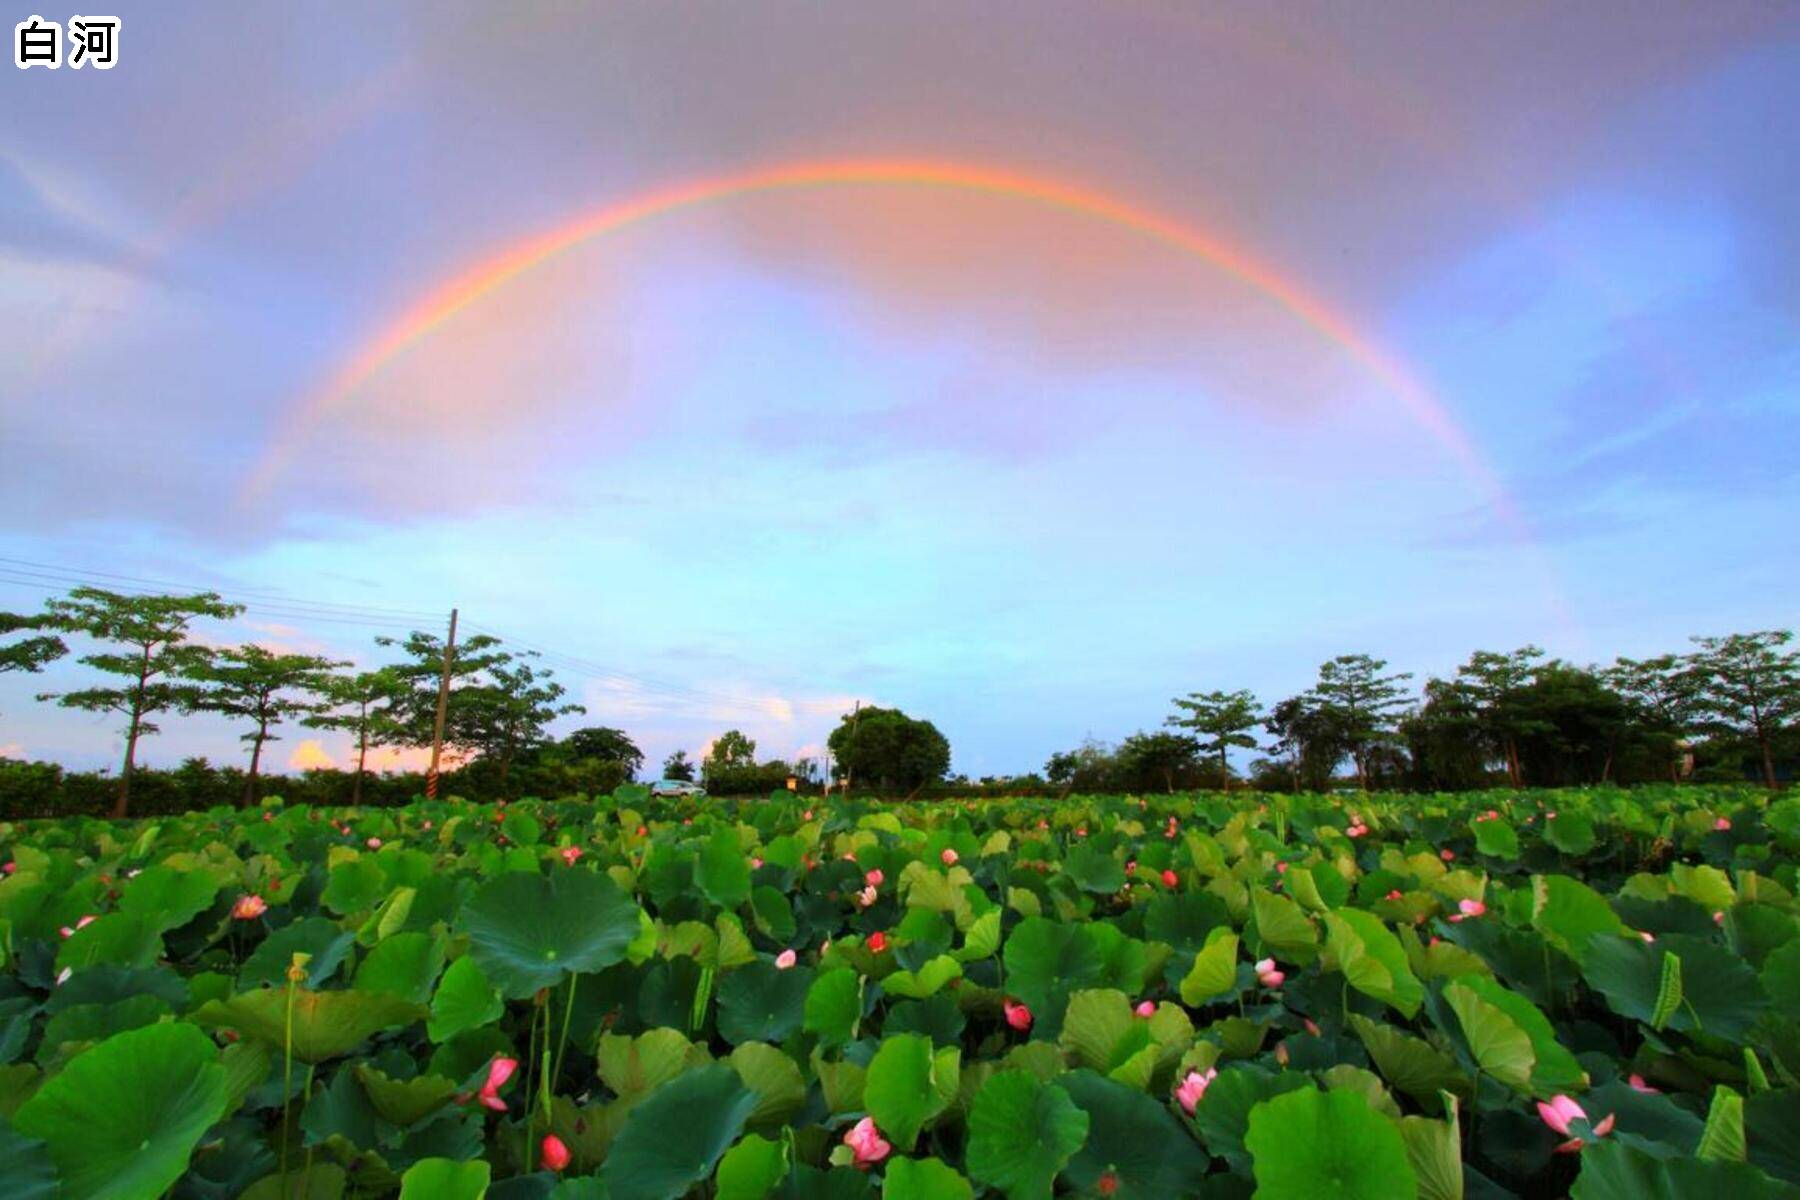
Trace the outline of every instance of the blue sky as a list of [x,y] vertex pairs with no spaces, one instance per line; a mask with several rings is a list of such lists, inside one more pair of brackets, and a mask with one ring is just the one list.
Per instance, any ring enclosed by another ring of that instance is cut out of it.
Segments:
[[[84,571],[207,586],[260,603],[214,641],[254,638],[378,662],[373,636],[458,605],[469,622],[545,648],[593,722],[626,726],[656,758],[737,725],[784,756],[814,747],[854,700],[896,704],[937,721],[969,774],[1028,770],[1075,741],[1157,726],[1183,691],[1246,685],[1270,702],[1305,686],[1324,657],[1366,650],[1422,675],[1531,640],[1579,662],[1682,648],[1688,635],[1792,624],[1800,416],[1800,162],[1787,131],[1800,104],[1800,14],[1784,5],[1509,7],[1196,6],[1145,1],[988,6],[778,5],[242,7],[227,29],[207,6],[127,5],[115,70],[0,73],[0,608],[27,609]],[[705,205],[580,246],[484,297],[415,344],[299,438],[282,477],[254,496],[242,484],[310,395],[422,297],[492,254],[601,206],[699,178],[823,157],[942,159],[1064,180],[1196,227],[1279,269],[1432,391],[1512,498],[1525,529],[1496,516],[1491,490],[1341,347],[1240,281],[1119,227],[1003,197],[901,189],[802,190]],[[67,663],[45,677],[0,679],[0,751],[92,765],[115,757],[116,730],[29,699],[84,675]],[[149,762],[238,755],[234,729],[195,718],[147,743]],[[343,746],[293,736],[276,760],[342,760]]]

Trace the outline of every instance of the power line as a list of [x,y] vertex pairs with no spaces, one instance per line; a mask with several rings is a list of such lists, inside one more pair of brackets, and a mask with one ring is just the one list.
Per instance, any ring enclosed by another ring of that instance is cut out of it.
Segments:
[[[426,611],[360,604],[312,600],[296,597],[277,589],[233,587],[228,589],[236,597],[278,603],[291,607],[309,608],[386,618],[391,617],[435,621],[442,615]],[[52,578],[109,579],[144,586],[172,589],[179,592],[223,591],[216,585],[178,584],[165,580],[37,562],[0,556],[0,566],[22,569],[26,574],[46,574]]]

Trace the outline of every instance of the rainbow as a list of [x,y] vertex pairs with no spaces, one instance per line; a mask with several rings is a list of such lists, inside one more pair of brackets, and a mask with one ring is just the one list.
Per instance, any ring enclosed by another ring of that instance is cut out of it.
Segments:
[[805,189],[856,187],[936,188],[1006,197],[1105,222],[1204,262],[1261,294],[1338,347],[1378,381],[1480,486],[1490,506],[1516,533],[1525,534],[1525,524],[1501,482],[1441,401],[1424,385],[1326,303],[1264,262],[1204,230],[1089,187],[1039,175],[958,162],[908,159],[849,159],[796,163],[695,180],[603,206],[520,241],[452,277],[421,297],[338,369],[327,383],[297,406],[244,485],[247,498],[260,495],[276,480],[316,422],[344,406],[387,366],[453,318],[516,279],[574,247],[686,209],[754,194]]

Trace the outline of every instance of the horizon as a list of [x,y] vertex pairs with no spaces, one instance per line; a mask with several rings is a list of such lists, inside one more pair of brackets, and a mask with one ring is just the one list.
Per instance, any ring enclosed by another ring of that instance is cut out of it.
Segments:
[[[1305,689],[1329,656],[1366,651],[1424,683],[1482,650],[1534,645],[1576,664],[1686,651],[1689,637],[1792,626],[1800,405],[1793,207],[1800,167],[1778,132],[1800,104],[1800,9],[1745,3],[1656,11],[1614,3],[1534,16],[1401,4],[1368,16],[1321,3],[1251,14],[1144,3],[1016,5],[1013,19],[961,25],[924,10],[574,10],[561,6],[399,5],[318,22],[251,4],[260,36],[240,45],[203,10],[123,4],[118,62],[108,71],[0,70],[0,438],[0,611],[29,612],[77,582],[219,591],[252,609],[205,634],[377,664],[376,633],[441,632],[449,612],[519,648],[536,648],[587,713],[552,726],[624,728],[655,764],[737,727],[773,758],[817,754],[839,714],[860,700],[934,721],[968,777],[1036,772],[1053,752],[1160,727],[1174,696],[1241,686],[1267,704]],[[117,723],[30,699],[92,676],[70,656],[41,675],[0,674],[0,755],[116,767]],[[140,761],[240,765],[239,729],[218,717],[169,718]],[[344,762],[345,738],[286,728],[268,770]]]

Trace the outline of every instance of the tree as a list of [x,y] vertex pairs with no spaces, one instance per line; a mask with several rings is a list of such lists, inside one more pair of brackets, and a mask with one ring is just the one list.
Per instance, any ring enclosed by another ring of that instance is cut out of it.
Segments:
[[1667,738],[1667,758],[1670,780],[1679,783],[1681,776],[1680,742],[1697,717],[1696,679],[1686,662],[1672,654],[1641,660],[1621,658],[1603,674],[1608,683],[1637,709],[1639,723]]
[[1700,648],[1688,658],[1703,729],[1717,735],[1749,741],[1759,749],[1764,782],[1771,789],[1777,786],[1773,748],[1775,738],[1800,709],[1800,656],[1785,648],[1793,638],[1790,630],[1772,630],[1721,637],[1699,637],[1692,639]]
[[950,765],[950,748],[947,739],[928,721],[912,718],[897,709],[865,707],[844,716],[827,740],[834,762],[834,771],[848,783],[853,777],[873,781],[879,790],[913,790],[943,778]]
[[665,759],[662,769],[662,779],[674,781],[693,782],[695,777],[695,767],[686,754],[685,750],[677,749]]
[[191,677],[206,685],[194,702],[195,708],[249,721],[254,728],[240,736],[253,747],[242,798],[244,807],[256,803],[262,750],[267,741],[280,740],[271,730],[290,719],[313,718],[328,711],[327,680],[331,672],[344,664],[313,655],[275,653],[257,644],[217,650],[210,659],[193,670]]
[[1520,737],[1536,731],[1531,728],[1519,705],[1519,696],[1541,668],[1556,664],[1538,664],[1545,654],[1541,648],[1529,645],[1507,654],[1482,651],[1475,652],[1467,663],[1458,668],[1457,678],[1477,714],[1478,727],[1504,764],[1510,785],[1516,789],[1524,786],[1518,747]]
[[1486,783],[1490,757],[1478,708],[1470,689],[1456,681],[1431,678],[1425,683],[1423,703],[1399,725],[1413,764],[1412,785],[1427,790],[1458,790],[1480,787]]
[[1368,753],[1371,746],[1390,737],[1396,721],[1396,711],[1408,703],[1405,690],[1398,685],[1411,677],[1411,673],[1381,674],[1388,664],[1365,654],[1341,655],[1320,666],[1319,681],[1309,694],[1335,728],[1342,744],[1355,763],[1359,788],[1366,790],[1368,778]]
[[1113,756],[1124,786],[1131,791],[1147,790],[1148,786],[1160,784],[1170,793],[1175,792],[1178,781],[1187,784],[1194,783],[1200,746],[1192,737],[1164,732],[1138,732],[1127,737],[1119,745]]
[[1338,715],[1310,692],[1285,699],[1272,707],[1263,727],[1275,740],[1274,748],[1286,762],[1295,790],[1321,791],[1329,788],[1337,766],[1349,749]]
[[127,595],[91,587],[78,587],[62,598],[51,600],[46,607],[47,626],[128,648],[128,652],[89,654],[78,660],[106,674],[123,677],[123,685],[39,696],[67,707],[99,712],[117,712],[125,717],[125,752],[112,817],[124,818],[128,813],[136,746],[141,737],[159,732],[151,717],[172,708],[191,710],[201,691],[190,678],[211,656],[207,649],[188,642],[189,623],[198,618],[230,619],[242,613],[242,606],[229,603],[213,592],[190,595]]
[[[436,635],[414,630],[404,639],[382,636],[375,639],[378,645],[400,651],[403,660],[386,667],[400,683],[398,694],[388,707],[391,741],[399,745],[428,747],[433,743],[435,716],[445,657],[444,640]],[[488,668],[509,658],[500,648],[500,640],[489,635],[475,635],[458,644],[452,657],[445,738],[450,747],[473,752],[477,747],[457,741],[455,717],[461,705],[461,691],[480,682]]]
[[591,727],[576,730],[559,740],[559,747],[568,756],[575,759],[594,759],[618,763],[624,768],[626,781],[634,780],[644,761],[643,753],[623,730],[607,727]]
[[[20,639],[0,645],[0,673],[15,671],[39,673],[45,665],[67,654],[67,645],[55,635],[39,635]],[[47,615],[27,616],[0,611],[0,638],[21,631],[37,630],[50,626],[50,619]]]
[[1217,690],[1205,693],[1190,693],[1188,697],[1174,699],[1173,704],[1188,715],[1170,716],[1165,725],[1193,730],[1198,735],[1206,735],[1197,739],[1199,753],[1217,756],[1222,784],[1228,787],[1231,773],[1227,757],[1229,747],[1256,748],[1257,742],[1246,731],[1255,728],[1262,719],[1256,697],[1248,689],[1230,693]]
[[722,770],[749,768],[755,766],[757,743],[739,730],[733,729],[724,732],[711,744],[702,762],[702,776],[710,776]]
[[500,652],[486,665],[484,682],[463,688],[454,715],[455,744],[473,750],[482,760],[494,763],[498,770],[498,785],[504,793],[512,763],[521,752],[540,746],[549,739],[544,728],[559,716],[586,712],[584,705],[561,702],[566,690],[553,680],[550,670],[539,670],[527,660],[537,658],[536,651],[517,656]]
[[324,710],[304,717],[302,723],[308,727],[349,732],[356,739],[357,755],[351,801],[352,805],[360,805],[368,750],[371,744],[382,744],[392,739],[398,730],[393,710],[407,696],[406,680],[390,666],[349,675],[328,675],[322,680],[324,694],[328,702]]

